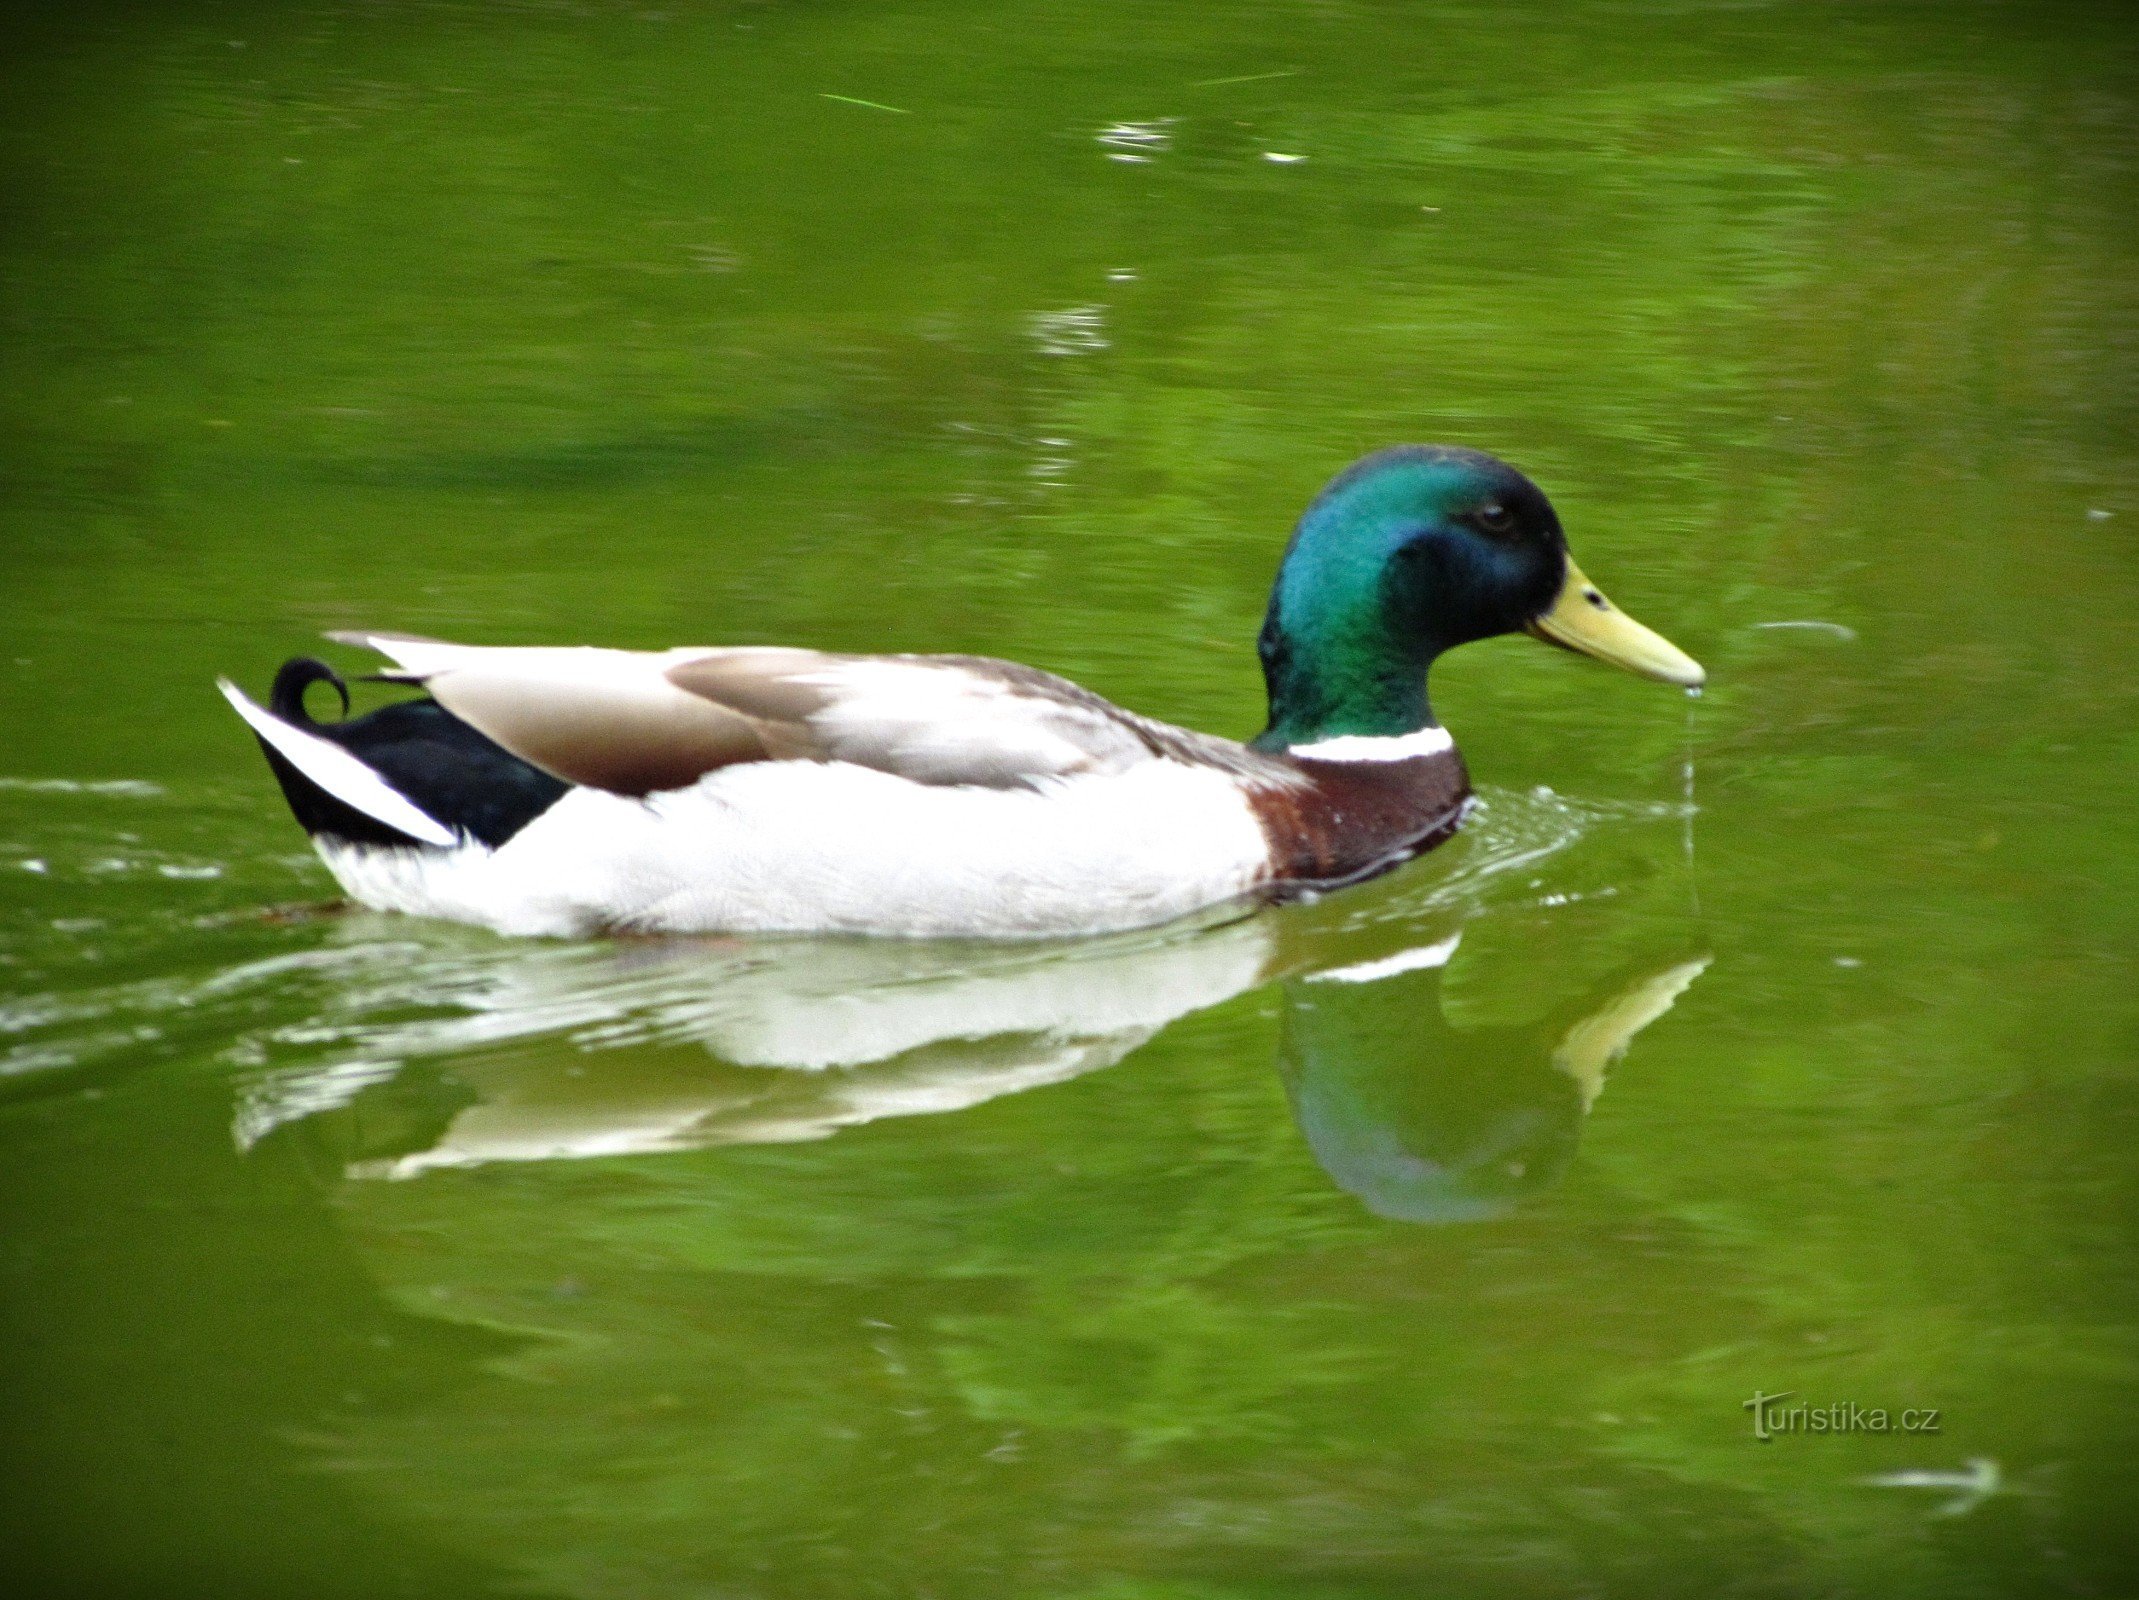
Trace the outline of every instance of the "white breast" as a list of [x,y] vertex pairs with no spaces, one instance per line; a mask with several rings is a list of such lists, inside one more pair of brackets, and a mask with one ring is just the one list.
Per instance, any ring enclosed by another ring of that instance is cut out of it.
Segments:
[[477,922],[507,933],[573,935],[614,927],[651,931],[772,931],[1002,937],[1078,934],[1153,925],[1253,888],[1268,865],[1265,837],[1235,780],[1222,771],[1157,759],[1120,772],[1048,781],[1031,790],[929,785],[847,763],[757,762],[719,769],[692,787],[640,800],[577,788],[497,851],[469,843],[451,851],[380,850],[321,841],[321,854],[351,897],[374,907]]

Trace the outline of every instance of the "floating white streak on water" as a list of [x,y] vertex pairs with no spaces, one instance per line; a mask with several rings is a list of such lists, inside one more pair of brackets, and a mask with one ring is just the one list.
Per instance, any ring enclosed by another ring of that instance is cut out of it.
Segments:
[[1962,1472],[1922,1469],[1910,1469],[1862,1477],[1855,1481],[1865,1486],[1959,1491],[1929,1514],[1935,1517],[1948,1518],[1967,1514],[1984,1501],[2005,1489],[2002,1469],[1994,1457],[1969,1457]]
[[367,966],[378,966],[398,973],[424,957],[426,946],[414,941],[394,940],[301,951],[253,960],[228,969],[197,984],[201,994],[217,994],[244,988],[261,982],[297,972],[318,971],[336,972]]
[[1461,930],[1435,943],[1400,952],[1394,955],[1310,975],[1307,982],[1370,983],[1406,972],[1444,966],[1461,943]]
[[[147,859],[113,855],[95,858],[81,865],[81,872],[94,876],[127,875],[152,868],[158,875],[171,880],[199,881],[221,878],[226,870],[224,864],[208,862],[157,861],[152,855]],[[53,870],[51,863],[43,857],[26,857],[13,863],[18,870],[40,876],[49,876]],[[121,835],[123,842],[135,842],[135,835]]]
[[73,794],[125,798],[155,798],[166,792],[161,785],[144,780],[76,780],[55,778],[37,779],[14,777],[0,777],[0,791],[55,794]]
[[1536,907],[1548,909],[1616,896],[1620,892],[1616,886],[1607,885],[1592,892],[1577,892],[1573,891],[1549,893],[1540,897],[1529,903]]
[[1205,88],[1234,85],[1242,85],[1300,76],[1304,69],[1288,68],[1255,73],[1194,81],[1189,84],[1189,88]]
[[64,1046],[40,1045],[20,1048],[0,1056],[0,1078],[8,1078],[31,1073],[72,1066],[77,1062],[76,1052]]
[[243,1153],[283,1123],[338,1109],[353,1100],[363,1089],[392,1077],[401,1067],[399,1060],[359,1061],[340,1063],[281,1083],[279,1097],[269,1102],[253,1097],[242,1097],[234,1113],[231,1133],[234,1146]]
[[1151,154],[1168,150],[1171,146],[1171,127],[1176,119],[1164,118],[1146,122],[1123,122],[1109,125],[1098,132],[1095,137],[1099,143],[1118,152],[1113,159],[1148,160]]
[[1102,305],[1082,305],[1051,312],[1036,313],[1030,320],[1030,332],[1042,353],[1051,356],[1070,356],[1104,350],[1109,343],[1104,334],[1106,308]]
[[1857,631],[1845,625],[1819,619],[1789,619],[1755,623],[1751,626],[1756,630],[1798,630],[1823,632],[1845,641],[1855,641],[1858,637]]

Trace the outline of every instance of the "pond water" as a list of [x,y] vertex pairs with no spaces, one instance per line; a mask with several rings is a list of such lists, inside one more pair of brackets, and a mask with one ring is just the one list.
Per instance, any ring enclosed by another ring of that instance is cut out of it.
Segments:
[[[5,515],[0,550],[0,1254],[5,1565],[19,1594],[1364,1600],[1371,1596],[2131,1594],[2135,1433],[2139,604],[2134,30],[2123,6],[1687,3],[1130,5],[398,3],[65,8],[19,19],[4,71]],[[1699,702],[1514,638],[1462,650],[1434,678],[1484,801],[1463,838],[1393,876],[1318,903],[1079,945],[1002,947],[777,940],[543,943],[342,910],[212,677],[254,688],[326,628],[377,625],[482,642],[781,643],[1013,656],[1165,718],[1241,737],[1261,726],[1253,637],[1282,538],[1317,485],[1365,448],[1408,438],[1473,443],[1522,463],[1553,495],[1588,572],[1711,669]]]

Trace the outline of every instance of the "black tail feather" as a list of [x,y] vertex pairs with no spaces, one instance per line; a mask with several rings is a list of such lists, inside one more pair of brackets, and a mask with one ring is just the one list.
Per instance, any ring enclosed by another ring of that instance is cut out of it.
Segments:
[[[276,717],[341,746],[379,774],[394,789],[440,823],[496,849],[559,800],[570,786],[515,756],[428,697],[397,702],[352,719],[347,684],[333,668],[311,657],[296,657],[284,663],[274,679],[268,707]],[[326,792],[262,740],[262,746],[295,816],[309,833],[361,844],[411,847],[418,842]],[[314,721],[304,707],[305,691],[320,681],[332,685],[342,701],[343,719],[328,724]]]

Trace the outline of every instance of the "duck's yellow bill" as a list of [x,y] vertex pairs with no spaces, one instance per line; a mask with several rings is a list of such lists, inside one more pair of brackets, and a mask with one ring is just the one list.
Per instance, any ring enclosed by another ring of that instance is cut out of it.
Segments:
[[1570,559],[1563,586],[1552,608],[1527,627],[1534,636],[1655,680],[1691,688],[1705,683],[1705,670],[1695,660],[1657,633],[1618,610]]

